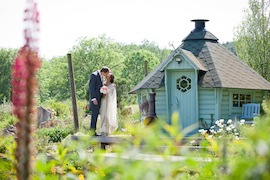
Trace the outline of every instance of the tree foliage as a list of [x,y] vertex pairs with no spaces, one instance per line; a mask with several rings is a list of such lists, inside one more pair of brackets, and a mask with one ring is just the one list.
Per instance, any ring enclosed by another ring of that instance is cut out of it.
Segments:
[[[146,40],[140,45],[131,44],[127,45],[118,43],[113,40],[105,35],[103,35],[96,38],[91,38],[83,37],[78,39],[76,43],[73,47],[71,53],[72,53],[72,57],[77,97],[81,99],[87,98],[88,92],[88,84],[91,73],[99,69],[103,66],[108,66],[111,70],[115,77],[115,81],[119,90],[118,91],[118,98],[124,101],[128,101],[132,102],[134,98],[128,98],[127,94],[131,87],[144,78],[144,73],[138,73],[144,70],[144,61],[148,61],[148,72],[153,69],[153,67],[159,63],[159,61],[169,54],[170,50],[164,49],[160,49],[155,43],[147,41]],[[132,66],[133,62],[126,60],[130,58],[134,60],[140,69],[141,71],[135,72],[141,76],[137,76],[135,81],[131,82],[129,81],[132,79],[130,74],[133,74],[134,70]],[[66,94],[60,98],[67,98],[69,95],[69,89],[64,89],[67,90],[61,93]],[[137,52],[137,58],[135,54],[132,58],[131,57],[132,52]],[[50,93],[49,97],[53,97],[57,95],[53,93]],[[67,78],[66,80],[62,80],[62,82],[70,80]],[[54,68],[49,72],[53,73]],[[55,85],[52,86],[56,87]]]
[[16,54],[17,50],[15,49],[9,49],[1,48],[0,51],[0,102],[2,102],[4,98],[9,101],[10,100],[11,84],[10,85],[11,79],[11,67],[13,63],[13,60]]
[[[148,69],[148,73],[161,61],[169,55],[170,50],[166,49],[160,49],[156,43],[146,40],[142,41],[140,45],[134,44],[121,44],[104,35],[95,38],[81,37],[76,42],[70,51],[72,59],[76,90],[77,99],[85,99],[87,94],[88,84],[91,73],[99,69],[103,66],[108,66],[115,76],[115,82],[117,86],[117,94],[118,104],[120,108],[129,103],[134,103],[134,96],[128,94],[129,90],[144,78],[145,74],[144,69],[145,62],[147,62]],[[61,56],[57,57],[54,57],[48,60],[42,59],[42,65],[38,73],[39,87],[39,101],[42,102],[52,99],[56,101],[62,101],[71,98],[70,93],[70,82],[68,68],[68,61],[67,56]],[[1,69],[0,90],[0,98],[6,97],[9,101],[10,93],[11,68],[16,51],[17,50],[3,49],[0,52]]]
[[236,52],[240,59],[244,60],[246,62],[261,75],[268,80],[270,80],[270,70],[269,72],[270,65],[270,37],[269,20],[270,16],[269,1],[261,0],[249,0],[249,8],[245,12],[245,16],[241,24],[237,28],[234,39],[235,43]]
[[69,77],[68,70],[67,58],[65,57],[54,57],[52,60],[48,61],[43,61],[41,70],[40,71],[39,76],[40,96],[40,100],[43,101],[50,99],[61,100],[69,99],[70,95]]
[[123,67],[123,63],[124,57],[123,53],[121,51],[120,44],[115,42],[111,39],[104,35],[97,38],[93,38],[89,39],[85,37],[78,40],[76,45],[73,46],[72,52],[72,56],[74,71],[75,81],[77,92],[78,97],[83,99],[85,95],[85,90],[88,85],[88,81],[92,72],[99,70],[103,66],[108,66],[117,79],[118,78]]
[[147,50],[139,50],[135,51],[131,51],[127,56],[124,63],[125,65],[125,67],[122,72],[122,76],[123,78],[127,78],[129,81],[130,86],[128,87],[132,87],[134,86],[138,83],[146,76],[145,69],[145,64],[146,62],[147,72],[148,72],[152,71],[157,64],[159,63],[159,59],[151,52]]

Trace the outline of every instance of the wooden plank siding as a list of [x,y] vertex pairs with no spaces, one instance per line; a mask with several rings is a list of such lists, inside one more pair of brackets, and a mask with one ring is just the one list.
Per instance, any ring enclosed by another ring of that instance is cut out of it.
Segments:
[[261,103],[264,99],[265,94],[266,96],[266,91],[255,91],[254,94],[254,103]]
[[230,118],[229,111],[230,111],[229,107],[230,108],[229,104],[230,100],[229,99],[230,95],[229,97],[229,93],[228,89],[223,89],[222,95],[221,106],[221,115],[220,119],[226,119],[226,120]]
[[182,62],[180,64],[175,61],[171,61],[167,66],[166,69],[169,70],[181,70],[194,69],[194,68],[186,59],[182,59]]
[[199,100],[198,104],[199,108],[199,118],[203,118],[204,121],[208,123],[206,124],[210,124],[211,120],[211,115],[212,113],[214,117],[215,115],[215,101],[216,103],[215,94],[215,90],[212,88],[200,88],[199,86],[198,91],[198,96]]
[[163,88],[155,89],[156,95],[156,107],[155,105],[156,109],[156,113],[157,117],[158,117],[168,123],[169,123],[169,121],[167,117],[167,107],[168,107],[166,98],[166,94],[165,87],[161,87]]

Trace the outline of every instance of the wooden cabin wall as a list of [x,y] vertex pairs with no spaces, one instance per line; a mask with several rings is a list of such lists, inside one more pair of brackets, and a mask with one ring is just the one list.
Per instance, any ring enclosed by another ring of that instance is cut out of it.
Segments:
[[167,107],[168,107],[166,98],[166,94],[165,87],[161,87],[163,88],[155,89],[156,95],[156,103],[155,101],[156,113],[157,117],[158,117],[168,123],[169,123],[169,121],[167,117]]
[[[198,104],[199,114],[199,118],[203,118],[204,121],[209,125],[211,121],[211,115],[212,113],[214,119],[215,115],[215,101],[216,103],[215,94],[215,90],[212,88],[200,88],[199,86],[198,91],[198,100],[199,100]],[[214,120],[215,122],[215,119]]]
[[242,108],[233,107],[232,104],[232,99],[233,93],[238,93],[251,94],[252,97],[251,102],[254,103],[262,103],[263,99],[264,99],[265,91],[261,90],[250,90],[234,89],[230,89],[228,90],[229,92],[229,112],[230,118],[234,118],[235,116],[235,114],[241,114],[242,112]]
[[229,93],[228,89],[223,89],[221,103],[221,115],[220,119],[224,119],[227,120],[231,118],[232,118],[230,114],[230,91]]

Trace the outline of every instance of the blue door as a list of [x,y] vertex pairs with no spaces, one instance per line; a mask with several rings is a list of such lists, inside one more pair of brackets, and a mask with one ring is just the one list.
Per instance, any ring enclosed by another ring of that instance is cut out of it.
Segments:
[[[197,88],[196,85],[197,85],[194,71],[170,71],[169,74],[168,84],[169,86],[168,90],[169,94],[170,114],[174,112],[178,112],[180,116],[179,117],[179,125],[180,123],[183,129],[195,124],[196,126],[198,125],[197,112],[198,112],[197,107],[197,99],[196,92]],[[192,134],[197,133],[198,128],[192,130],[189,134]]]

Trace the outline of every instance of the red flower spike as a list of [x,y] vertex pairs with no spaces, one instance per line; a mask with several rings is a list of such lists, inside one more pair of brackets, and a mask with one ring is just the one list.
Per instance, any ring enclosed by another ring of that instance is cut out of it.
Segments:
[[19,120],[16,134],[17,136],[16,143],[17,141],[17,146],[15,154],[17,162],[16,164],[17,176],[17,180],[24,179],[29,179],[32,171],[31,158],[33,155],[33,150],[34,148],[31,135],[33,131],[33,123],[36,119],[36,104],[35,95],[37,92],[37,85],[38,85],[36,77],[37,72],[40,65],[40,61],[38,57],[38,40],[37,35],[39,31],[39,14],[37,8],[37,4],[32,0],[26,0],[27,7],[24,13],[24,21],[26,26],[24,30],[24,34],[25,44],[19,51],[14,61],[12,69],[12,93],[13,113]]

